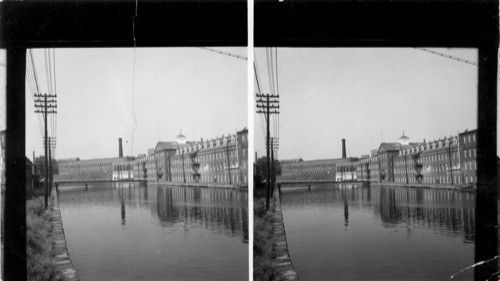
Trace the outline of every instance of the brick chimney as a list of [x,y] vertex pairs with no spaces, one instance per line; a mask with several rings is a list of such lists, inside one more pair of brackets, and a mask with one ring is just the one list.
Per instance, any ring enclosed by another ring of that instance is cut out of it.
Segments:
[[122,142],[122,138],[119,138],[119,157],[122,158],[123,156]]
[[345,139],[342,139],[342,158],[345,159],[346,157],[346,150]]

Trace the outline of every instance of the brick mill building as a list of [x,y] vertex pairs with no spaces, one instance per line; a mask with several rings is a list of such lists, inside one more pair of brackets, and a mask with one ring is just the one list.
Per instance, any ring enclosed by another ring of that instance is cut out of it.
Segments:
[[[166,142],[158,142],[154,148],[149,149],[147,154],[141,154],[137,157],[123,157],[83,160],[77,159],[59,160],[59,174],[56,178],[60,180],[111,180],[115,181],[126,180],[144,180],[150,182],[204,183],[244,186],[248,185],[248,129],[244,129],[235,133],[208,140],[196,142],[186,141],[186,136],[179,134],[174,141]],[[120,138],[120,156],[122,155]]]
[[[477,130],[467,130],[456,135],[430,141],[410,142],[409,137],[404,134],[395,142],[382,142],[377,149],[372,150],[370,155],[364,155],[359,158],[342,158],[305,161],[301,159],[280,160],[281,174],[277,179],[282,182],[291,181],[316,181],[328,180],[340,182],[353,180],[376,183],[391,183],[451,186],[456,185],[474,185],[477,181],[476,171],[477,167],[477,139]],[[343,139],[343,156],[345,156],[345,143]]]
[[376,151],[372,153],[371,157],[361,159],[356,165],[357,176],[360,180],[365,181],[383,183],[421,184],[438,185],[454,185],[473,184],[477,182],[476,167],[477,169],[476,154],[476,150],[477,144],[476,140],[477,130],[467,130],[455,136],[444,137],[440,139],[429,141],[425,141],[418,143],[410,143],[408,137],[403,134],[398,143],[382,143]]

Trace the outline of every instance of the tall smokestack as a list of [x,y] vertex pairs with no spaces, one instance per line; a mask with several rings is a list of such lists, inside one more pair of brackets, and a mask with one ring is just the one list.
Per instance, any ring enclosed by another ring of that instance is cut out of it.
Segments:
[[346,157],[346,150],[345,139],[342,139],[342,158],[345,159]]
[[119,138],[119,157],[122,158],[123,156],[122,142],[122,138]]

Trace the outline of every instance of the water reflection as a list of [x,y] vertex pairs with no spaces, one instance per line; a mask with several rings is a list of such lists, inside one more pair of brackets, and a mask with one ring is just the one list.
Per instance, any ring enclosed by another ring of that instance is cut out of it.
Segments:
[[248,236],[248,227],[243,227],[247,222],[247,214],[246,208],[242,207],[246,204],[246,194],[241,192],[235,192],[231,190],[221,189],[214,190],[208,189],[190,189],[178,187],[163,187],[158,189],[156,203],[156,210],[152,211],[157,213],[160,219],[161,224],[165,226],[171,226],[180,223],[184,225],[197,224],[217,232],[217,233],[232,234],[243,233],[243,239]]
[[330,184],[318,184],[304,193],[304,188],[298,187],[284,188],[284,195],[281,202],[294,208],[299,208],[316,205],[321,206],[332,203],[342,204],[344,212],[344,224],[347,229],[349,225],[349,204],[354,208],[373,212],[381,221],[383,226],[389,228],[399,224],[417,225],[441,232],[445,230],[448,235],[462,235],[467,242],[474,238],[474,223],[475,193],[461,192],[453,190],[422,189],[390,187],[364,187],[360,185],[350,184],[336,185]]
[[248,222],[247,193],[238,190],[155,186],[141,186],[137,184],[90,183],[86,189],[84,185],[76,186],[60,186],[59,199],[68,247],[72,257],[72,261],[82,280],[162,280],[167,276],[172,279],[207,280],[246,280],[248,269]]
[[[307,185],[283,186],[281,200],[289,251],[301,280],[446,280],[454,273],[466,267],[474,262],[474,252],[475,194],[451,190],[419,189],[396,187],[365,187],[354,184],[315,184],[310,189]],[[454,278],[460,280],[471,280],[473,271],[464,273]]]
[[126,208],[136,208],[147,209],[153,214],[157,215],[159,224],[166,227],[182,225],[199,225],[221,234],[230,235],[242,235],[242,240],[248,241],[248,234],[247,193],[228,189],[189,188],[179,187],[155,186],[154,187],[140,186],[135,183],[123,183],[110,185],[105,183],[96,183],[88,186],[85,190],[77,186],[65,186],[60,189],[59,199],[64,205],[79,206],[90,204],[97,205],[113,205],[118,202],[120,207],[120,218],[122,227],[126,225]]

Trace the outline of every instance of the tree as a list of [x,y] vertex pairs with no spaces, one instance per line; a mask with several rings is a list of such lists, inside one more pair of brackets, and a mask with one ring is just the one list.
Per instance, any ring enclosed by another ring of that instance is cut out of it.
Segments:
[[[40,178],[45,178],[45,156],[40,156],[36,158],[35,157],[35,161],[34,165],[36,166],[35,169],[35,174],[41,175],[40,176]],[[58,174],[58,165],[56,160],[51,158],[53,174]]]
[[[261,176],[262,179],[265,180],[267,179],[267,157],[263,156],[263,157],[257,159],[256,164],[256,170],[255,172],[257,176]],[[281,174],[281,167],[280,163],[276,158],[274,161],[275,168],[275,172],[276,176],[282,175]]]

